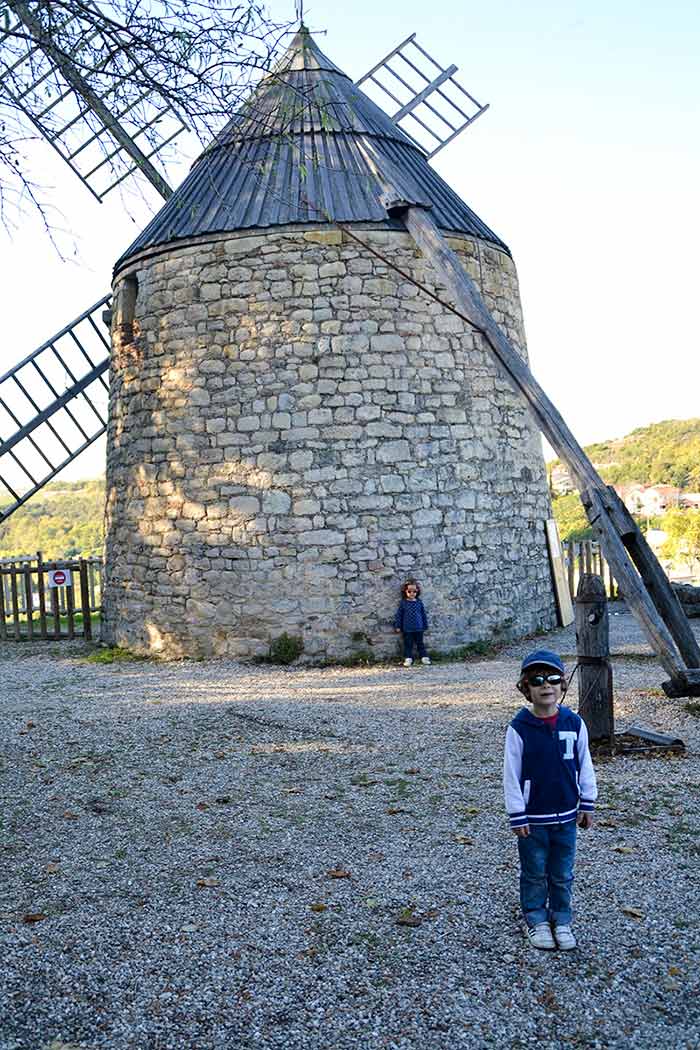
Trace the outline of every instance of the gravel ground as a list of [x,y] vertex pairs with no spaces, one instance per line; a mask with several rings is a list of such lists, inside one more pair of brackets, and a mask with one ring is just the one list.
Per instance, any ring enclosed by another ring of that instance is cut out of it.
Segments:
[[[0,1047],[4,1050],[208,1050],[238,1047],[325,1050],[513,1047],[700,1048],[700,913],[697,888],[700,853],[700,719],[659,690],[664,674],[649,655],[629,614],[611,617],[618,730],[638,722],[681,735],[689,747],[685,756],[598,760],[601,800],[596,828],[580,835],[575,896],[580,947],[575,953],[542,953],[527,947],[517,910],[517,845],[504,817],[500,780],[504,729],[520,704],[512,684],[527,641],[485,661],[420,668],[292,670],[241,666],[231,662],[91,665],[80,645],[0,646],[3,876],[0,906]],[[547,644],[571,655],[574,642],[572,629],[548,635]]]

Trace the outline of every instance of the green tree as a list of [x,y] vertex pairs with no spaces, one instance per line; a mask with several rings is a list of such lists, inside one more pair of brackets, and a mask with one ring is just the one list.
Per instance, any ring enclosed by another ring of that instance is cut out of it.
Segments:
[[555,498],[552,505],[560,536],[562,541],[577,540],[592,538],[593,534],[578,494],[574,492]]
[[662,527],[668,537],[661,548],[661,555],[674,561],[684,560],[688,562],[695,572],[700,566],[700,509],[690,509],[674,508],[666,512],[662,520]]

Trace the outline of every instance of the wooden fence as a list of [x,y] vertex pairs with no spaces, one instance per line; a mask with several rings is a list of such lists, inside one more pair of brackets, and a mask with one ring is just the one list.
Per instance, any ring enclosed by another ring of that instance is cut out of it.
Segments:
[[568,541],[562,543],[565,570],[567,575],[569,589],[572,599],[575,598],[579,580],[583,573],[594,573],[602,578],[608,598],[613,599],[620,597],[617,583],[612,574],[609,566],[603,555],[598,541],[585,540],[583,541]]
[[[99,613],[101,609],[102,560],[98,557],[44,562],[40,551],[37,555],[0,559],[0,639],[9,640],[54,639],[82,637],[92,639],[92,613]],[[64,573],[67,583],[51,587],[50,581],[57,570]]]

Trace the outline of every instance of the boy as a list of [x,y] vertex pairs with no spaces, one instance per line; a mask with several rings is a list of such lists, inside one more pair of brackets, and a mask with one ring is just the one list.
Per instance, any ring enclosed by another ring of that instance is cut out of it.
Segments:
[[560,703],[566,691],[563,662],[557,654],[543,649],[532,652],[523,660],[517,688],[532,703],[532,713],[523,707],[507,728],[504,767],[504,794],[511,827],[517,836],[520,862],[520,901],[526,923],[529,943],[536,948],[572,950],[577,945],[571,929],[571,895],[576,844],[576,827],[588,828],[592,825],[597,786],[589,751],[586,726],[580,717]]

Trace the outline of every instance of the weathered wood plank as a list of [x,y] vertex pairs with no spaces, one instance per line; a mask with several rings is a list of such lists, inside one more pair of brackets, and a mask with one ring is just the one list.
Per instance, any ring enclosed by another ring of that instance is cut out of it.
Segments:
[[616,507],[616,513],[621,521],[627,522],[627,529],[622,536],[622,540],[642,578],[657,610],[669,629],[681,655],[689,667],[700,667],[700,649],[687,617],[665,573],[624,503],[612,487],[608,487],[609,498]]
[[579,665],[579,705],[578,712],[585,722],[592,740],[606,740],[613,744],[614,737],[613,683],[609,649],[609,618],[604,583],[598,575],[584,574],[579,581],[575,605],[577,660]]
[[42,553],[40,550],[37,554],[37,588],[39,600],[39,620],[40,638],[47,639],[48,635],[47,631],[46,602],[44,572],[45,572]]
[[91,640],[92,635],[90,597],[88,579],[88,568],[87,563],[84,559],[80,559],[79,567],[80,584],[81,604],[83,620],[83,635],[86,640]]

